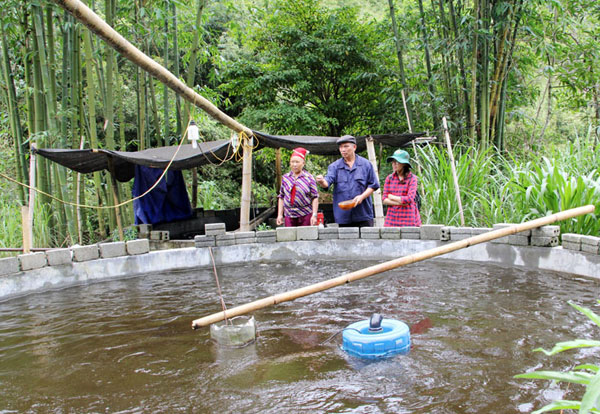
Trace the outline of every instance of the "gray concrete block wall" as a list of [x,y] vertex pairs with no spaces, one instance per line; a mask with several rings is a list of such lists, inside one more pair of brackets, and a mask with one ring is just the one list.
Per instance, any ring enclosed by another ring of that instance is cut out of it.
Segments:
[[20,265],[18,257],[9,257],[7,258],[0,258],[0,276],[8,275],[14,273],[20,272]]
[[33,252],[31,253],[24,254],[17,256],[19,261],[21,270],[25,271],[28,270],[38,269],[47,266],[47,261],[45,252]]
[[581,236],[581,251],[597,255],[600,254],[600,238],[593,236],[586,236]]
[[449,241],[451,237],[451,233],[453,228],[455,228],[452,226],[444,226],[441,228],[440,235],[440,240],[443,241]]
[[420,227],[411,226],[407,226],[405,227],[401,227],[401,239],[419,239],[421,238],[421,234]]
[[280,242],[296,241],[297,239],[297,228],[295,227],[278,227],[276,230],[277,237],[277,241]]
[[256,234],[256,242],[259,243],[276,243],[277,239],[277,234],[275,230],[267,230],[265,231],[257,231]]
[[318,230],[319,234],[319,240],[331,240],[338,239],[339,237],[339,228],[335,227],[330,227],[320,228],[320,226]]
[[438,224],[429,224],[427,225],[422,225],[420,228],[420,238],[424,240],[441,240],[441,232],[444,225]]
[[194,239],[194,243],[196,248],[211,247],[215,247],[216,245],[215,236],[197,235],[196,235]]
[[380,239],[381,237],[381,228],[377,227],[364,227],[360,228],[360,238],[363,239]]
[[582,235],[570,233],[566,233],[561,235],[561,243],[563,248],[571,250],[580,251],[581,249],[581,241]]
[[560,235],[560,226],[554,225],[547,225],[549,226],[544,226],[532,229],[531,232],[531,236],[534,237],[555,237]]
[[59,249],[52,249],[46,251],[46,256],[49,267],[50,266],[62,265],[72,263],[72,253],[71,249],[65,248]]
[[226,228],[225,223],[208,223],[206,224],[205,225],[205,235],[210,235],[214,236],[221,235],[226,233]]
[[222,246],[228,246],[235,245],[235,237],[234,233],[227,233],[223,234],[220,234],[215,236],[215,242],[217,247]]
[[255,243],[256,241],[256,233],[253,231],[249,231],[245,232],[236,232],[234,233],[235,239],[235,244],[248,244]]
[[532,246],[543,247],[555,247],[559,245],[559,240],[557,236],[531,236],[530,243]]
[[401,237],[401,229],[398,227],[382,227],[380,231],[381,239],[400,239]]
[[451,230],[450,236],[450,240],[453,241],[463,240],[472,236],[473,228],[471,227],[453,227]]

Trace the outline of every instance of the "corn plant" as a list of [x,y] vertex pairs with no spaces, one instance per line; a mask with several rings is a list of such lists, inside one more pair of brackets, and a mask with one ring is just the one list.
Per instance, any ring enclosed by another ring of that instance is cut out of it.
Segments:
[[[585,391],[581,400],[556,400],[538,410],[531,414],[538,414],[551,411],[564,410],[569,409],[574,410],[578,410],[579,414],[596,413],[600,413],[600,366],[592,364],[583,364],[577,366],[571,371],[567,372],[551,371],[537,371],[516,375],[515,378],[528,379],[540,379],[584,385]],[[575,340],[556,343],[552,350],[548,351],[541,348],[534,349],[534,352],[542,352],[549,356],[573,349],[584,348],[600,348],[600,341],[596,340],[576,339]],[[600,327],[600,317],[588,308],[579,306],[573,303],[569,302],[570,305],[586,316],[594,323]]]

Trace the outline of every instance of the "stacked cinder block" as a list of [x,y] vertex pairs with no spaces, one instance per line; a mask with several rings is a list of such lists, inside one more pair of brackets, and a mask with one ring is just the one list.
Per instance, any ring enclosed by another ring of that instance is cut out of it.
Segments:
[[355,227],[342,227],[342,228],[335,229],[338,230],[339,239],[357,239],[360,237],[360,233],[359,228]]
[[597,255],[600,254],[600,237],[588,236],[581,236],[581,249],[583,252],[590,253]]
[[364,227],[360,228],[360,238],[363,239],[380,239],[381,237],[381,228],[377,227]]
[[562,243],[562,247],[569,250],[580,251],[581,249],[581,239],[582,235],[570,233],[566,233],[561,235]]
[[277,234],[275,230],[268,230],[266,231],[260,231],[256,232],[256,239],[257,243],[275,243],[277,240]]
[[246,232],[238,232],[234,233],[235,239],[235,244],[246,244],[255,243],[256,241],[256,233],[253,231],[250,231]]
[[34,252],[30,253],[24,254],[18,256],[18,260],[20,264],[20,268],[25,271],[28,270],[38,269],[47,266],[46,256],[44,252]]
[[148,253],[150,250],[150,244],[148,239],[139,239],[135,240],[131,240],[126,242],[126,250],[128,255],[138,255]]
[[420,233],[420,227],[406,226],[408,227],[401,227],[401,238],[404,239],[419,239],[421,238]]
[[58,249],[52,249],[46,251],[46,258],[49,266],[54,266],[72,263],[72,253],[71,249],[65,248]]
[[9,258],[4,258],[0,259],[0,276],[8,275],[9,274],[18,272],[20,270],[19,259],[16,257],[7,257]]
[[169,231],[159,230],[154,230],[150,231],[150,238],[151,240],[162,241],[169,241],[170,239],[170,235]]
[[393,239],[391,240],[400,239],[401,237],[401,229],[397,227],[382,227],[380,231],[381,239]]
[[215,243],[217,247],[224,246],[231,246],[236,244],[235,235],[235,234],[231,232],[227,232],[225,233],[216,235],[215,238]]
[[138,227],[138,237],[141,238],[150,238],[150,233],[152,230],[152,225],[150,224],[139,224]]
[[545,247],[556,247],[559,243],[560,227],[555,225],[550,225],[548,226],[543,226],[538,228],[532,229],[531,234],[531,239],[530,241],[532,246]]
[[216,247],[215,236],[213,235],[196,235],[194,238],[194,244],[196,248],[212,247]]
[[127,254],[125,242],[118,241],[120,242],[104,243],[99,243],[100,258],[113,258],[123,256]]
[[[506,236],[492,240],[491,239],[491,243],[500,244],[510,244],[510,236]],[[493,229],[494,231],[512,226],[512,224],[510,223],[497,223],[493,225]]]
[[319,228],[318,230],[319,236],[318,234],[319,240],[332,240],[339,239],[339,232],[340,228],[336,227],[327,227],[323,228]]
[[73,256],[73,262],[83,262],[98,259],[99,257],[99,250],[98,245],[89,245],[85,246],[75,246],[71,248]]

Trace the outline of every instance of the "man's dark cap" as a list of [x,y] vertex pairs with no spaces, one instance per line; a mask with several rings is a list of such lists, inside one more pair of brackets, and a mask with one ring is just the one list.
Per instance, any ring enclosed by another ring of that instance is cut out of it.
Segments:
[[356,145],[356,139],[354,136],[350,135],[344,135],[337,140],[336,143],[338,146],[344,143],[351,143]]

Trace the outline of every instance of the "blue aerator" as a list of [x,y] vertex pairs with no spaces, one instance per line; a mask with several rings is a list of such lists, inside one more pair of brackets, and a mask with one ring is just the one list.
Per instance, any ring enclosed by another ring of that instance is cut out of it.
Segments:
[[345,328],[342,335],[343,339],[342,349],[351,355],[366,359],[374,359],[383,358],[399,354],[407,354],[410,350],[410,328],[403,322],[391,319],[386,319],[377,313],[372,316],[370,320],[365,320],[354,323]]

